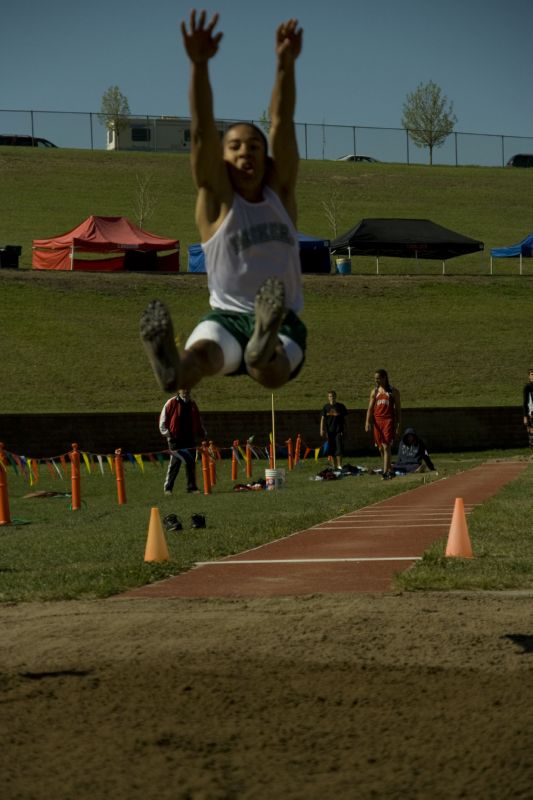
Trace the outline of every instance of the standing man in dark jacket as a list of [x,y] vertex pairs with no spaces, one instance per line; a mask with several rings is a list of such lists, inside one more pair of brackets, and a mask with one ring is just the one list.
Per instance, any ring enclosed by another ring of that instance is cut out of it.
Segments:
[[529,369],[528,374],[528,383],[524,386],[523,393],[523,422],[528,434],[528,444],[530,448],[533,448],[533,369]]
[[195,450],[197,441],[206,437],[206,433],[202,422],[197,404],[191,399],[189,389],[179,389],[177,395],[166,402],[160,414],[159,425],[161,434],[167,438],[168,445],[170,452],[170,459],[164,485],[164,493],[170,496],[182,462],[185,464],[187,475],[187,492],[199,492],[196,484],[195,463]]
[[328,393],[328,403],[323,407],[321,416],[320,427],[320,434],[322,438],[327,438],[328,448],[328,455],[332,456],[336,468],[341,470],[344,450],[345,419],[348,413],[347,409],[345,405],[337,401],[337,396],[335,391],[331,390]]

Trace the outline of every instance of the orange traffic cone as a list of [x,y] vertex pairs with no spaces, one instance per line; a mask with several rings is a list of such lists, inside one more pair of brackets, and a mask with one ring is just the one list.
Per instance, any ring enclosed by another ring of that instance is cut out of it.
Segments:
[[464,503],[462,498],[456,498],[445,554],[446,556],[468,558],[472,558],[473,554],[470,540],[468,530],[464,508]]
[[167,544],[164,534],[158,509],[157,507],[152,507],[149,525],[146,545],[144,559],[145,562],[161,562],[169,560],[169,556]]

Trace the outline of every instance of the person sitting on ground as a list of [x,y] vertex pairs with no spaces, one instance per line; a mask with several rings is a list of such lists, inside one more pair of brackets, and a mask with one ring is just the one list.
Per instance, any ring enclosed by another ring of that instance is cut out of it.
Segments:
[[337,401],[337,396],[335,391],[331,390],[328,393],[328,403],[324,405],[321,416],[320,425],[320,436],[327,439],[327,454],[332,457],[333,462],[337,469],[341,469],[344,452],[345,419],[348,413],[347,409],[345,405]]
[[435,467],[430,457],[424,442],[416,433],[413,427],[408,427],[405,430],[400,441],[397,457],[397,461],[392,465],[395,472],[406,473],[423,472],[427,470],[435,471]]
[[149,304],[141,319],[141,337],[158,382],[164,391],[173,391],[178,385],[192,388],[207,376],[247,373],[263,386],[272,389],[278,388],[297,375],[304,361],[306,342],[306,328],[297,315],[303,306],[295,192],[299,157],[293,118],[295,106],[295,63],[302,47],[302,32],[294,18],[281,23],[276,32],[277,65],[270,106],[269,155],[266,137],[260,129],[250,123],[237,123],[226,129],[222,142],[214,120],[212,92],[207,64],[216,54],[223,34],[213,32],[218,20],[218,13],[206,25],[206,13],[191,11],[189,28],[181,24],[184,45],[191,63],[190,105],[191,109],[191,166],[197,188],[196,219],[204,253],[212,311],[203,318],[190,335],[180,359],[174,339],[172,323],[166,307],[158,299]]

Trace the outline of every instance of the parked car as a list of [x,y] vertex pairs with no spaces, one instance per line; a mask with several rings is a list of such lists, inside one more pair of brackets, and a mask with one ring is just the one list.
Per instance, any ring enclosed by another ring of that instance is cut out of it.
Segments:
[[34,137],[27,135],[15,135],[12,134],[8,135],[0,135],[0,146],[15,146],[38,147],[56,148],[57,146],[48,140],[40,137]]
[[533,154],[516,154],[509,159],[506,166],[515,167],[533,167]]
[[338,158],[335,160],[344,161],[362,162],[373,163],[379,163],[379,160],[372,157],[361,155],[349,154]]

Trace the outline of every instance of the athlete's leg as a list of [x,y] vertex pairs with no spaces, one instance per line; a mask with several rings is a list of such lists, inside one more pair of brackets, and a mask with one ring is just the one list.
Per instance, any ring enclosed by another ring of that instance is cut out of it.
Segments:
[[392,455],[392,443],[383,443],[383,455],[384,463],[383,470],[384,474],[392,472],[391,471]]
[[185,350],[180,358],[174,337],[172,322],[168,311],[162,301],[156,300],[150,303],[141,317],[140,332],[143,343],[157,380],[163,391],[169,392],[182,388],[193,388],[204,377],[232,371],[238,367],[242,359],[242,349],[233,337],[219,325],[213,322],[202,322],[195,329],[187,342]]
[[203,320],[195,328],[187,340],[181,361],[184,385],[190,388],[198,384],[203,377],[232,373],[238,369],[242,361],[243,351],[241,346],[234,336],[219,323],[213,320]]

